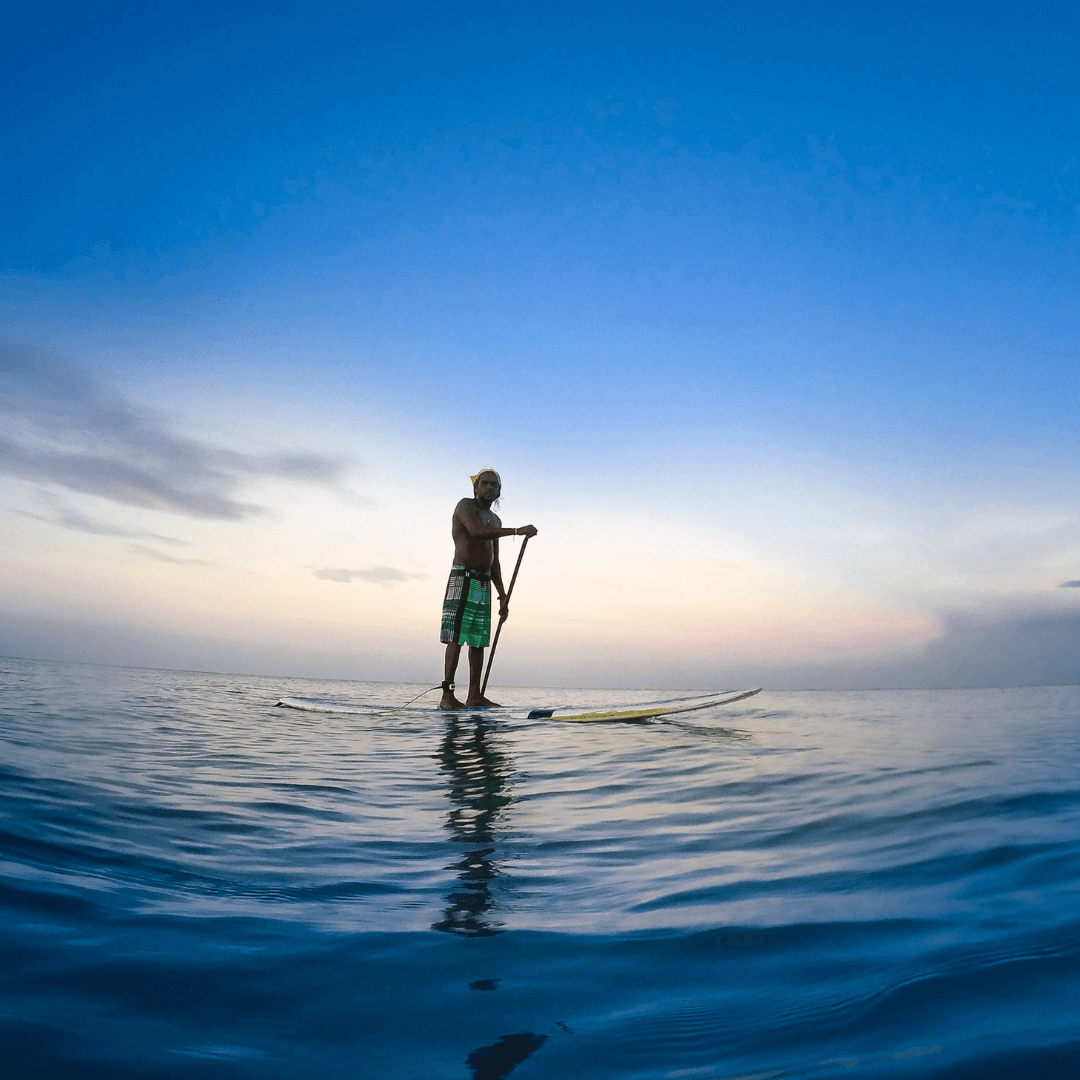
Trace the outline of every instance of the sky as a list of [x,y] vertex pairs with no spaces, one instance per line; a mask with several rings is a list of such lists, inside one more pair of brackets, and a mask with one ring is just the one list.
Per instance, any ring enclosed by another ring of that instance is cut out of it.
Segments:
[[[503,522],[539,528],[524,557],[491,684],[681,688],[1037,685],[1080,682],[1080,483],[1075,463],[1080,343],[1080,9],[1068,4],[814,3],[48,3],[0,12],[4,166],[0,183],[0,655],[312,677],[430,681],[441,679],[440,605],[451,558],[450,515],[478,468],[501,471]],[[519,541],[503,540],[503,566],[516,561]]]

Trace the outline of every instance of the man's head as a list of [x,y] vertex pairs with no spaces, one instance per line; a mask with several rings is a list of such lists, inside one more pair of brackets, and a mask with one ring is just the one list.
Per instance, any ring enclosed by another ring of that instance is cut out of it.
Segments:
[[474,497],[478,498],[490,503],[498,499],[501,493],[501,479],[497,471],[493,469],[484,469],[471,477],[473,483]]

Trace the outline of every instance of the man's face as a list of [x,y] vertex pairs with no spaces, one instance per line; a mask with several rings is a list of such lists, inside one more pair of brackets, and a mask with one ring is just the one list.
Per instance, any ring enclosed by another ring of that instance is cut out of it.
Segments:
[[477,479],[475,487],[475,492],[477,497],[486,501],[493,501],[499,497],[501,491],[499,482],[494,473],[486,472],[480,475]]

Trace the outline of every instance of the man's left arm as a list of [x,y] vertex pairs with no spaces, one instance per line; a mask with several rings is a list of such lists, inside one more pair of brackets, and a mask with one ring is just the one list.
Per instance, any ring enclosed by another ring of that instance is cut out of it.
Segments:
[[499,620],[505,620],[508,615],[508,600],[502,578],[499,554],[499,543],[497,539],[493,541],[493,558],[490,571],[490,578],[496,589],[499,599]]

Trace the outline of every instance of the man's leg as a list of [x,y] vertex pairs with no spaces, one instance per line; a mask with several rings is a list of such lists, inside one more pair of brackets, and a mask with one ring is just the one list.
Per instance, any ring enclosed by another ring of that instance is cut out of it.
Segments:
[[[459,660],[461,645],[457,643],[449,643],[445,650],[444,673],[444,682],[451,685],[454,681]],[[444,709],[459,709],[464,707],[456,697],[452,691],[444,689],[439,708]]]
[[483,672],[484,654],[484,649],[480,647],[469,647],[470,683],[466,707],[491,706],[497,707],[497,704],[481,695],[481,684]]

